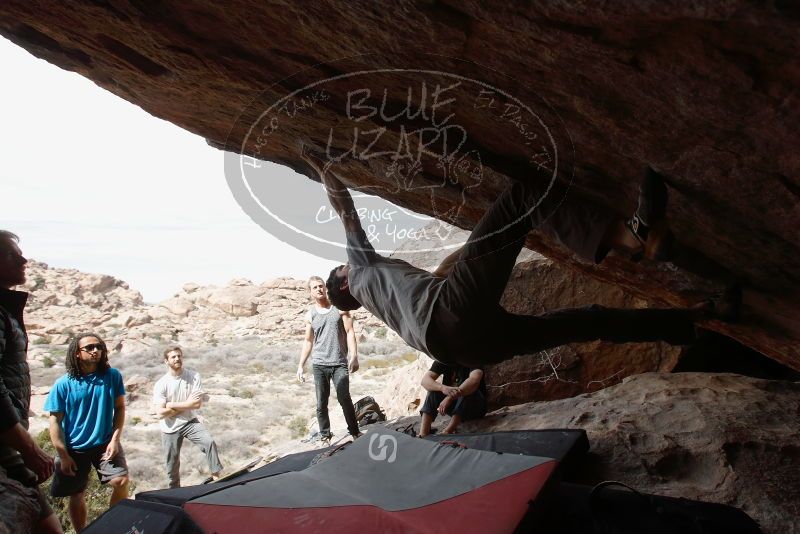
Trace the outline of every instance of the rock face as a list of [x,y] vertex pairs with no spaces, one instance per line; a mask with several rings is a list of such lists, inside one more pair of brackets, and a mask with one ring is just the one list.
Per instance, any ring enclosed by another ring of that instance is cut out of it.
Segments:
[[[590,484],[605,480],[619,480],[645,492],[729,504],[742,509],[759,522],[765,533],[800,533],[800,448],[800,431],[796,421],[800,408],[800,383],[768,381],[727,374],[716,375],[688,373],[670,374],[649,373],[626,378],[622,383],[597,392],[558,401],[525,404],[498,410],[477,421],[463,424],[462,432],[479,432],[545,428],[581,428],[587,431],[591,447],[586,465],[581,467],[582,478],[573,481]],[[392,427],[404,427],[420,420],[403,418],[393,423]]]
[[[153,320],[147,313],[140,293],[129,288],[127,283],[107,275],[91,274],[72,269],[51,269],[45,263],[30,261],[27,267],[27,284],[21,288],[31,293],[26,310],[26,322],[33,346],[52,344],[61,345],[67,343],[72,335],[81,332],[105,332],[109,328],[142,329]],[[31,363],[35,366],[39,363],[35,357]],[[42,356],[52,357],[48,352]]]
[[129,288],[127,283],[108,275],[84,273],[75,269],[51,269],[44,263],[32,261],[27,265],[28,279],[25,289],[36,293],[36,298],[28,305],[28,310],[32,311],[51,306],[69,307],[78,305],[89,307],[103,313],[110,313],[121,309],[142,305],[143,301],[140,293]]
[[[531,400],[550,400],[564,398],[604,388],[617,383],[627,376],[652,371],[669,372],[676,366],[682,353],[682,348],[662,343],[641,343],[619,344],[597,341],[592,343],[572,344],[547,350],[535,355],[518,356],[513,359],[491,367],[486,370],[490,407],[496,407],[517,404]],[[501,303],[508,311],[521,314],[535,314],[562,308],[586,306],[595,303],[608,307],[629,308],[644,308],[658,305],[636,297],[611,285],[559,265],[548,259],[541,256],[517,264]]]
[[421,353],[416,361],[391,372],[384,377],[384,387],[382,392],[374,397],[384,411],[388,419],[418,414],[426,393],[420,384],[423,375],[430,367],[433,360]]
[[[437,215],[461,227],[472,227],[509,178],[570,185],[571,199],[586,199],[612,214],[628,217],[634,206],[638,177],[648,163],[664,171],[672,193],[669,215],[679,241],[687,247],[675,265],[637,265],[618,259],[596,266],[584,264],[545,235],[532,233],[528,245],[550,257],[669,305],[686,305],[720,289],[718,279],[739,280],[745,285],[744,321],[739,325],[707,324],[787,365],[800,369],[798,274],[800,270],[800,159],[795,148],[800,126],[797,14],[789,2],[729,2],[627,3],[613,6],[549,1],[521,6],[500,2],[428,2],[416,0],[378,5],[368,1],[265,4],[253,1],[161,3],[123,1],[58,4],[25,0],[7,0],[0,5],[0,34],[56,65],[79,73],[151,113],[207,138],[211,144],[309,172],[299,155],[300,143],[349,151],[357,133],[363,132],[360,148],[339,165],[355,187],[375,192],[417,212]],[[281,105],[261,124],[262,112],[280,100]],[[352,73],[372,71],[369,85]],[[324,89],[302,89],[326,79]]]

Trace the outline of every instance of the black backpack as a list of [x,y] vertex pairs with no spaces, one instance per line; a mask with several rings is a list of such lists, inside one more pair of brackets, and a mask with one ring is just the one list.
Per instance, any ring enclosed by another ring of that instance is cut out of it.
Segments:
[[387,420],[385,414],[373,397],[367,396],[355,402],[354,405],[355,412],[359,427]]

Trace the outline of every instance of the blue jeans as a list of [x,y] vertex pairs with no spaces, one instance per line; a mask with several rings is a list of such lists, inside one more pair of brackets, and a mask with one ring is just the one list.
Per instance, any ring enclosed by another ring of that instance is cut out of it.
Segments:
[[324,438],[331,438],[328,410],[328,401],[330,393],[330,383],[332,379],[338,400],[344,414],[349,433],[354,436],[359,434],[359,428],[357,422],[354,408],[349,391],[349,372],[346,365],[331,366],[327,365],[312,365],[315,383],[317,404],[316,410],[320,435]]

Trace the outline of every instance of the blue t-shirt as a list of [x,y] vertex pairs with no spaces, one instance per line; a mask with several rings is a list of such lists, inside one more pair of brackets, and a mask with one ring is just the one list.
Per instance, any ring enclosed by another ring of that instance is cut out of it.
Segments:
[[125,394],[121,373],[113,367],[101,374],[95,373],[85,375],[78,379],[64,375],[57,380],[50,392],[44,406],[45,411],[63,413],[62,425],[68,449],[83,450],[108,443],[112,438],[115,399]]

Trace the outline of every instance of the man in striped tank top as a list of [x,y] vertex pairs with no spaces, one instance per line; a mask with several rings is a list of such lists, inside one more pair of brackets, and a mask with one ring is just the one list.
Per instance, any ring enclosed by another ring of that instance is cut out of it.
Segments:
[[298,379],[303,383],[306,362],[311,357],[316,393],[317,406],[316,410],[320,435],[325,442],[330,442],[331,435],[328,407],[331,380],[335,388],[338,401],[343,411],[349,432],[354,438],[360,435],[354,408],[349,391],[349,374],[358,370],[359,366],[353,319],[348,311],[341,311],[330,303],[324,281],[320,277],[314,276],[309,279],[309,289],[315,302],[306,315],[306,331],[297,372]]

